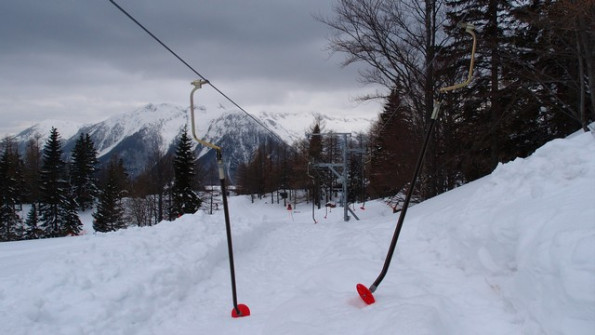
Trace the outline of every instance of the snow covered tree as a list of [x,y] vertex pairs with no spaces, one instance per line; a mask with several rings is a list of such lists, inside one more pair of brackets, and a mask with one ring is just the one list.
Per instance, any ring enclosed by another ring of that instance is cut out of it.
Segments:
[[172,189],[172,199],[173,203],[170,212],[170,218],[172,219],[187,213],[195,213],[201,205],[202,201],[195,192],[196,182],[195,183],[196,176],[195,169],[196,159],[192,150],[192,142],[188,134],[187,126],[185,126],[182,132],[177,146],[173,163],[174,171],[174,181]]
[[98,203],[96,211],[93,215],[94,220],[93,225],[94,230],[100,232],[106,232],[115,231],[126,227],[125,214],[122,202],[125,194],[125,181],[127,177],[125,171],[122,160],[112,159],[108,164],[106,172],[106,176],[104,184],[100,189]]
[[4,204],[0,208],[0,241],[12,241],[20,239],[20,233],[19,235],[20,226],[22,221],[14,209]]
[[70,167],[70,178],[73,189],[75,199],[79,207],[82,211],[92,207],[97,191],[97,182],[95,177],[96,167],[98,163],[97,156],[97,151],[89,135],[81,133],[75,144],[72,153],[72,159]]
[[0,158],[0,240],[7,241],[16,240],[20,238],[21,219],[16,212],[16,206],[20,201],[19,199],[22,192],[22,162],[16,150],[16,145],[11,139],[7,138],[2,142],[3,152]]
[[78,204],[75,200],[75,195],[72,189],[73,188],[69,188],[69,194],[68,199],[61,208],[62,213],[61,214],[63,220],[61,229],[63,235],[68,236],[76,236],[80,234],[82,230],[83,225],[78,215]]
[[41,186],[40,221],[45,237],[52,237],[65,236],[69,233],[72,233],[73,217],[72,208],[76,206],[70,192],[70,187],[66,170],[66,164],[62,157],[62,146],[59,133],[55,127],[52,127],[49,137],[43,149],[42,166],[40,178],[41,180]]

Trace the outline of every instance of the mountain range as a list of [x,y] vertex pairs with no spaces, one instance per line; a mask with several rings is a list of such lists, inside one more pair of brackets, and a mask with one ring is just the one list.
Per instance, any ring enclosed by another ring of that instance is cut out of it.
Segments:
[[[82,124],[70,121],[46,120],[32,126],[17,134],[14,138],[22,153],[30,139],[37,139],[41,148],[49,136],[51,128],[55,127],[61,135],[63,149],[66,155],[70,153],[81,133],[90,135],[98,152],[98,158],[101,164],[106,162],[115,155],[122,158],[129,174],[133,176],[137,175],[149,166],[157,153],[163,155],[174,152],[177,138],[184,126],[188,125],[188,133],[192,135],[189,109],[171,104],[148,104],[133,111],[112,116],[101,122],[90,124]],[[376,117],[334,117],[309,113],[269,113],[265,112],[252,116],[238,110],[223,109],[209,110],[203,107],[195,108],[196,133],[201,139],[215,144],[223,148],[227,173],[232,179],[239,164],[249,161],[260,144],[272,142],[289,145],[302,138],[317,119],[321,121],[327,131],[357,133],[366,132]],[[194,149],[201,165],[208,169],[215,163],[213,151],[197,143]]]

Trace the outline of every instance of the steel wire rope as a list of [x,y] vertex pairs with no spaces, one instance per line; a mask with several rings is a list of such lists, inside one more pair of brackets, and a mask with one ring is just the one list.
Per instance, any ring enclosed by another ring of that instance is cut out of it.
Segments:
[[196,70],[175,52],[170,48],[155,35],[123,8],[119,5],[113,0],[108,0],[116,7],[131,20],[135,23],[148,34],[157,42],[167,50],[188,68],[199,77],[207,82],[213,89],[236,107],[238,108],[260,126],[270,133],[278,140],[290,147],[278,134],[274,132],[270,129],[263,123],[254,116],[249,113],[237,103],[213,84],[207,78],[201,74]]

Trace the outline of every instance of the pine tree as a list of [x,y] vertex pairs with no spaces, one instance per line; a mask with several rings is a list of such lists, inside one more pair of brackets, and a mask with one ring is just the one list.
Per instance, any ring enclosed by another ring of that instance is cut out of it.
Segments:
[[22,192],[22,161],[17,152],[13,141],[8,139],[3,142],[3,152],[0,158],[0,240],[9,241],[19,239],[21,234],[21,225],[22,221],[16,211],[16,206],[20,201],[19,199]]
[[320,163],[322,158],[323,147],[322,140],[320,120],[318,118],[315,123],[311,128],[311,136],[308,145],[308,158],[310,169],[310,174],[313,178],[311,188],[311,194],[312,200],[316,205],[319,209],[321,206],[321,185],[322,181],[321,172],[314,167],[316,163]]
[[394,196],[405,191],[405,187],[410,180],[416,160],[418,150],[421,145],[421,140],[414,131],[413,121],[411,119],[412,113],[406,111],[407,107],[402,104],[398,94],[394,91],[389,97],[378,120],[371,129],[370,134],[371,155],[370,166],[370,193],[376,197]]
[[494,0],[448,0],[447,4],[449,8],[449,35],[455,36],[454,42],[445,49],[444,61],[449,65],[448,71],[453,82],[466,75],[469,58],[469,37],[456,23],[463,22],[474,24],[478,37],[474,77],[469,86],[459,91],[461,94],[449,95],[449,100],[443,109],[445,114],[458,121],[456,128],[451,128],[449,134],[455,134],[453,141],[458,144],[459,151],[450,158],[459,161],[463,182],[474,180],[492,171],[498,163],[525,156],[537,147],[536,143],[541,141],[543,126],[543,115],[539,104],[533,96],[536,89],[520,76],[530,64],[520,62],[535,51],[530,48],[534,43],[522,38],[521,29],[524,25],[513,15],[515,7],[526,1]]
[[[563,136],[580,125],[580,113],[573,111],[585,106],[586,102],[577,104],[579,92],[587,92],[585,88],[579,89],[583,76],[570,74],[576,69],[576,55],[568,57],[574,46],[571,35],[570,41],[558,33],[560,25],[544,14],[555,2],[544,1],[476,0],[448,0],[450,25],[449,35],[458,37],[445,49],[443,61],[449,65],[449,78],[461,78],[465,74],[468,61],[469,38],[456,24],[460,22],[469,22],[475,25],[478,37],[474,79],[468,87],[450,96],[443,113],[457,120],[458,125],[450,130],[459,151],[450,157],[458,162],[463,182],[473,180],[491,172],[498,162],[505,162],[518,157],[525,157],[552,138]],[[574,114],[577,122],[573,128],[568,126],[572,118],[566,116]],[[581,78],[575,81],[572,77]]]
[[363,157],[360,153],[360,155],[352,155],[349,160],[348,192],[348,196],[347,203],[354,203],[359,200],[363,202],[365,199],[364,188],[365,180],[364,182],[363,165]]
[[25,223],[25,234],[24,238],[29,239],[38,239],[43,237],[43,230],[39,226],[39,220],[37,211],[37,207],[34,203],[29,211]]
[[72,153],[72,159],[70,171],[71,184],[73,188],[74,198],[82,211],[92,207],[97,192],[97,188],[95,175],[98,162],[97,157],[97,151],[89,135],[81,133],[75,144]]
[[73,221],[71,207],[72,209],[74,199],[71,198],[70,187],[67,181],[66,164],[62,158],[62,147],[59,134],[56,128],[52,127],[49,138],[46,143],[43,150],[41,177],[41,186],[40,221],[45,237],[52,237],[65,236],[71,229],[66,230],[66,225],[72,225]]
[[35,203],[39,203],[40,199],[40,174],[42,157],[41,148],[39,143],[41,136],[38,132],[37,134],[27,142],[25,151],[23,175],[24,179],[24,202],[33,204]]
[[64,236],[76,236],[80,234],[82,230],[83,225],[78,215],[78,204],[75,200],[75,196],[72,187],[69,190],[69,196],[64,204],[61,208],[62,213],[61,214],[62,220],[63,220],[61,229]]
[[13,208],[4,204],[0,205],[0,241],[12,241],[20,239],[19,230],[21,220],[20,218]]
[[595,58],[592,46],[595,42],[595,30],[584,25],[595,16],[595,2],[588,0],[577,0],[575,1],[535,1],[527,2],[516,8],[513,13],[518,20],[522,22],[515,35],[515,43],[519,48],[518,56],[514,58],[517,68],[515,72],[523,82],[526,90],[538,105],[532,110],[537,110],[535,119],[539,121],[538,133],[532,136],[519,136],[517,142],[528,142],[534,149],[554,137],[562,137],[575,130],[579,124],[586,130],[589,120],[595,120],[595,91],[588,88],[595,86]]
[[107,174],[105,183],[100,191],[98,203],[96,211],[93,215],[94,220],[93,225],[94,230],[100,232],[106,232],[115,231],[126,227],[124,215],[124,210],[122,202],[125,193],[124,186],[124,181],[126,178],[125,170],[123,166],[123,161],[112,159],[108,164],[106,173]]
[[201,205],[202,201],[194,191],[196,174],[194,168],[196,159],[192,150],[192,142],[188,135],[187,126],[185,126],[182,132],[177,146],[173,163],[174,167],[174,182],[172,190],[173,204],[169,214],[171,218],[177,217],[187,213],[195,213]]
[[321,131],[321,127],[318,121],[311,127],[311,135],[309,143],[308,152],[310,160],[314,162],[320,162],[323,150]]

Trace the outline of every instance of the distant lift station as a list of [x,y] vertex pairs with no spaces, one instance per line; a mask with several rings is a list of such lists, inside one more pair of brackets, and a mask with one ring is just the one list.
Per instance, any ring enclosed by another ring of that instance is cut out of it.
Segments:
[[[341,145],[342,157],[342,162],[336,163],[312,163],[312,166],[317,167],[328,168],[338,179],[341,183],[342,189],[341,205],[344,211],[344,222],[350,221],[350,217],[347,212],[350,212],[356,220],[360,220],[357,216],[349,207],[347,199],[348,199],[348,183],[349,173],[348,152],[363,153],[366,151],[362,149],[348,149],[347,140],[348,136],[351,136],[351,133],[321,133],[319,134],[308,134],[311,136],[340,136],[342,139]],[[341,169],[341,173],[336,170]]]

